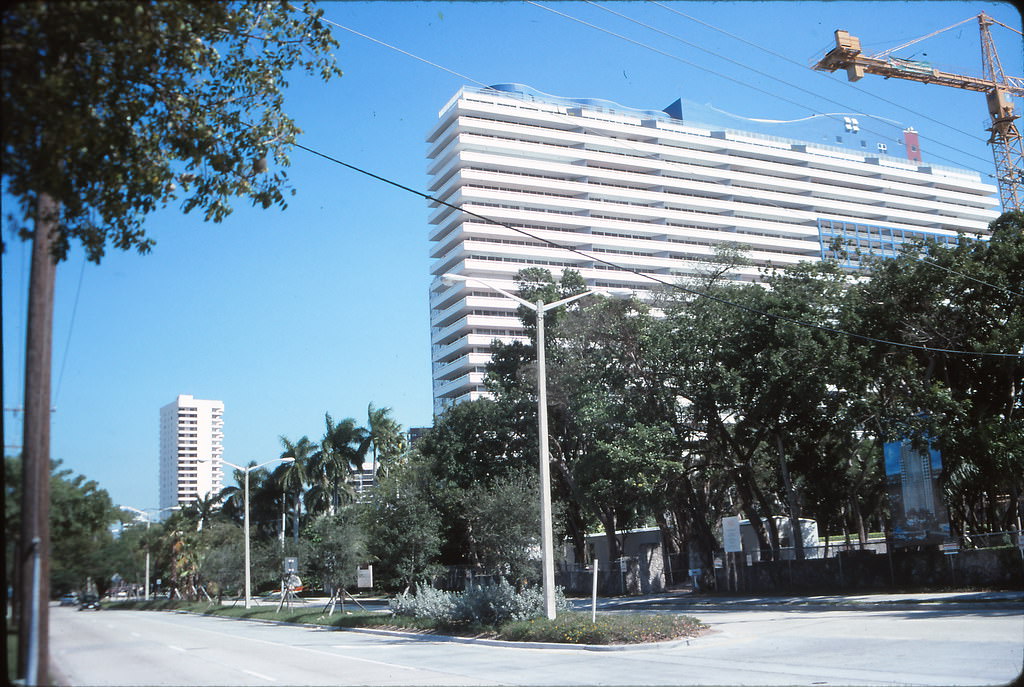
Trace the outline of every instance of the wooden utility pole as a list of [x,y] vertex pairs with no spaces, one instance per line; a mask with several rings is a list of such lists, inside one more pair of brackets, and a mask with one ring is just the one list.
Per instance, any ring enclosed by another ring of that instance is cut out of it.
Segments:
[[42,191],[37,197],[30,275],[26,346],[22,464],[23,474],[22,487],[19,600],[21,611],[18,627],[19,646],[18,675],[29,685],[48,685],[48,639],[49,565],[50,435],[52,336],[56,262],[51,248],[59,219],[59,205],[51,195]]

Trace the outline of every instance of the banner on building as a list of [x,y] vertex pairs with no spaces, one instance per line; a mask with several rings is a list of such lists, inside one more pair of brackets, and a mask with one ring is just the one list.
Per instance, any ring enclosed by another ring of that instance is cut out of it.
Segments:
[[908,441],[885,443],[884,454],[887,488],[892,516],[891,537],[894,545],[901,546],[939,544],[950,539],[950,530],[947,511],[941,496],[939,478],[942,468],[941,452],[931,447],[923,451],[916,448]]

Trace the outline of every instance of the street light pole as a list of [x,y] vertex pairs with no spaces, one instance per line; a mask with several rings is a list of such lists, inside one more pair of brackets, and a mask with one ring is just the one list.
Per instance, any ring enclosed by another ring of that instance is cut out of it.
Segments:
[[[149,530],[151,522],[151,517],[148,511],[154,511],[158,513],[169,510],[174,510],[179,508],[179,506],[175,506],[159,509],[152,508],[148,509],[140,509],[129,506],[121,505],[120,508],[124,510],[129,510],[141,514],[145,517],[147,534]],[[146,548],[145,570],[144,587],[144,600],[148,601],[150,598],[150,545],[147,535]]]
[[243,526],[244,532],[245,597],[244,606],[248,610],[251,606],[251,556],[249,498],[249,473],[254,470],[276,462],[282,462],[286,463],[295,461],[293,457],[285,457],[265,462],[259,465],[252,465],[245,467],[223,460],[221,462],[244,473],[244,522]]
[[245,577],[244,590],[245,596],[244,607],[248,610],[251,606],[251,570],[250,549],[251,543],[250,534],[249,491],[249,477],[250,469],[244,470],[244,555]]
[[544,303],[538,299],[534,307],[537,314],[537,367],[538,413],[539,469],[541,487],[540,491],[542,531],[542,573],[545,614],[548,619],[555,619],[556,615],[554,589],[554,574],[552,516],[552,508],[550,490],[550,465],[548,439],[547,395],[544,314]]
[[556,619],[555,597],[552,511],[550,487],[550,466],[548,436],[545,341],[544,336],[544,313],[592,294],[604,293],[592,289],[548,304],[539,299],[532,303],[480,278],[454,274],[444,274],[442,280],[450,281],[474,281],[494,290],[535,312],[537,317],[537,373],[539,468],[541,520],[542,576],[545,615],[549,619]]

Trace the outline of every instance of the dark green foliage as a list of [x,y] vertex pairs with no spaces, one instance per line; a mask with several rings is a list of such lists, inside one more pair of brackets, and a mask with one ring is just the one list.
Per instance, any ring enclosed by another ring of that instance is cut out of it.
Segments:
[[364,505],[364,524],[368,552],[372,555],[375,567],[375,582],[389,589],[407,588],[416,582],[431,580],[440,570],[438,563],[441,541],[441,522],[428,497],[431,480],[430,474],[422,462],[411,460],[394,466],[377,487],[374,497]]
[[[114,506],[108,494],[94,481],[67,469],[60,469],[61,461],[53,461],[50,485],[50,523],[51,541],[50,562],[52,594],[59,595],[69,591],[83,589],[89,577],[104,591],[109,583],[109,578],[126,561],[121,557],[114,558],[107,556],[112,552],[114,540],[109,527],[124,517]],[[5,549],[8,579],[13,579],[11,567],[16,560],[15,547],[20,537],[20,504],[21,462],[19,458],[7,456],[5,460]]]
[[706,630],[707,626],[694,617],[682,615],[658,614],[599,614],[595,623],[591,619],[591,614],[572,612],[560,614],[555,620],[539,619],[509,623],[501,627],[499,637],[505,640],[598,645],[646,643],[696,637]]
[[297,69],[327,79],[340,74],[331,51],[338,45],[310,2],[295,8],[287,3],[93,0],[69,3],[16,2],[4,4],[1,71],[3,90],[0,118],[4,123],[2,169],[7,191],[19,200],[24,220],[34,218],[36,197],[45,192],[61,206],[54,251],[63,258],[72,241],[81,241],[90,259],[99,263],[108,243],[119,249],[147,252],[154,243],[141,226],[146,214],[180,200],[183,211],[201,210],[206,220],[221,221],[230,211],[229,198],[241,195],[259,207],[285,206],[287,153],[299,130],[281,107],[289,73]]
[[357,566],[366,562],[368,557],[363,529],[354,508],[345,508],[335,515],[319,515],[307,527],[305,533],[308,544],[308,551],[303,567],[311,579],[315,579],[323,589],[352,588],[356,580]]

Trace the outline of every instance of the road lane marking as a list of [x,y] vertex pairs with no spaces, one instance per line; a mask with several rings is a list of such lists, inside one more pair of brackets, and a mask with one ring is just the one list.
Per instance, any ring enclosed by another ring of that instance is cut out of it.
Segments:
[[245,673],[264,680],[270,682],[278,682],[275,678],[270,677],[254,671],[243,669],[244,674]]
[[181,647],[180,647],[173,645],[167,645],[170,649],[175,650],[181,652],[186,652],[187,650]]
[[[385,662],[342,654],[330,654],[339,656],[348,660],[358,661],[378,665],[394,668],[398,667],[404,669],[418,672],[422,672],[423,669],[418,668],[401,664]],[[351,649],[351,646],[341,645],[332,645],[331,648],[340,649]]]

